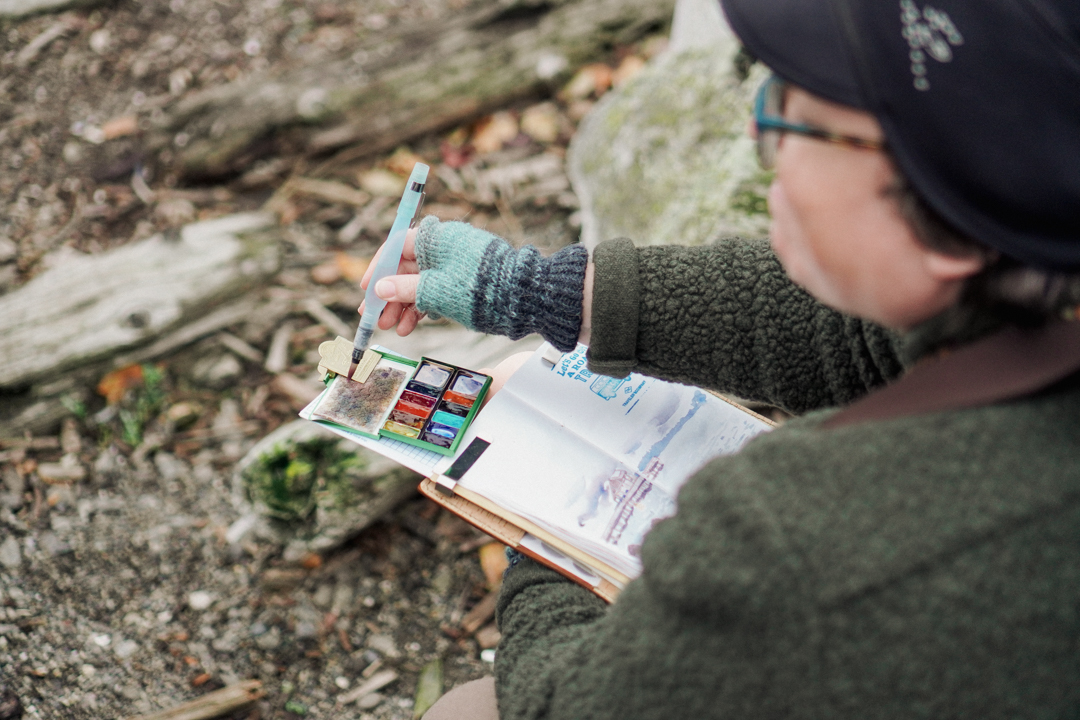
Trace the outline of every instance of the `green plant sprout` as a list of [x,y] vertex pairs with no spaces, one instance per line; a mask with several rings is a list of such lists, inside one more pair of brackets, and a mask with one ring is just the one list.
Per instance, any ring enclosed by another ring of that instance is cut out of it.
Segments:
[[364,461],[355,454],[342,450],[337,440],[316,438],[302,442],[278,444],[244,470],[241,476],[250,500],[264,505],[269,515],[282,521],[291,522],[303,521],[312,513],[321,495],[329,495],[332,504],[341,507],[351,502],[354,493],[352,478],[365,467]]

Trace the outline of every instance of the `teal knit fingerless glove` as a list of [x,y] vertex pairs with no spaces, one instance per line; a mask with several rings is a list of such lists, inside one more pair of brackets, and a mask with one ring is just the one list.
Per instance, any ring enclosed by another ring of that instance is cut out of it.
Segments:
[[560,351],[567,352],[576,347],[581,325],[584,281],[588,257],[587,249],[578,245],[569,246],[544,259],[533,245],[516,250],[502,238],[462,222],[442,222],[430,215],[420,223],[415,242],[417,260],[421,272],[416,301],[417,308],[434,316],[448,317],[471,329],[518,339],[532,333],[539,333]]

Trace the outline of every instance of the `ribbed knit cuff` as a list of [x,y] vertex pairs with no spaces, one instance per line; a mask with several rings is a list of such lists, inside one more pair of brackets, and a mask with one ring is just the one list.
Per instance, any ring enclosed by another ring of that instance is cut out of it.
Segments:
[[421,274],[417,295],[417,308],[432,315],[451,318],[474,330],[517,339],[537,332],[563,353],[576,347],[581,328],[585,272],[589,253],[583,246],[569,246],[545,259],[532,245],[516,250],[502,238],[460,222],[441,223],[430,216],[420,224],[416,239],[417,259]]
[[576,347],[581,328],[585,271],[588,261],[588,252],[583,246],[573,245],[562,249],[550,257],[544,259],[534,247],[529,246],[518,251],[506,306],[502,308],[486,301],[481,290],[487,275],[482,271],[478,277],[478,291],[474,299],[473,318],[477,329],[492,328],[487,332],[499,332],[515,340],[536,331],[561,352],[569,352]]

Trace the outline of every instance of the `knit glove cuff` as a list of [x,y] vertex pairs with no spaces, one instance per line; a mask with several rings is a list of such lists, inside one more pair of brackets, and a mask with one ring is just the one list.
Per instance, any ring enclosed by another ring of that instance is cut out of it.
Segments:
[[578,245],[569,246],[545,259],[533,245],[516,250],[502,238],[462,222],[441,222],[429,215],[419,226],[415,242],[417,261],[421,272],[416,303],[418,309],[433,316],[450,318],[473,330],[518,339],[532,333],[539,333],[561,352],[575,349],[581,326],[584,280],[588,257],[587,249]]

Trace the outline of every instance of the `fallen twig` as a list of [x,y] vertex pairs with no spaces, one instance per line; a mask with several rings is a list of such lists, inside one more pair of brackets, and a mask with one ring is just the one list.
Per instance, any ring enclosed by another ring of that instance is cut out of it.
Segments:
[[387,670],[376,674],[361,685],[354,689],[338,696],[336,702],[340,705],[351,703],[386,686],[395,681],[398,677],[397,673],[391,670]]
[[498,598],[498,591],[492,591],[477,603],[465,616],[462,620],[460,625],[463,632],[468,635],[475,632],[489,621],[494,616]]
[[170,709],[147,715],[131,717],[127,720],[206,720],[219,717],[253,703],[264,695],[260,680],[248,680],[226,687]]

